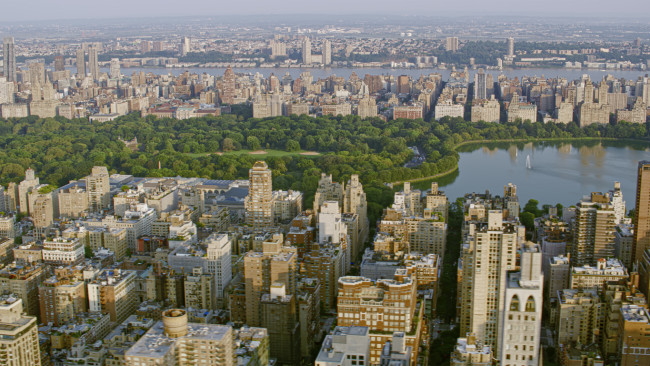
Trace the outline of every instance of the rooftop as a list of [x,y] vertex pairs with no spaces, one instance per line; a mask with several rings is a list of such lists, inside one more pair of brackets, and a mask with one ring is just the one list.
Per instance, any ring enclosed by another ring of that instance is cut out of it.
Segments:
[[621,312],[624,319],[628,322],[649,323],[650,321],[650,315],[648,312],[648,310],[638,305],[623,305],[621,308]]
[[178,338],[171,338],[164,334],[163,321],[159,321],[126,352],[125,356],[160,358],[164,357],[179,339],[188,339],[220,341],[230,334],[231,327],[223,325],[203,324],[187,323],[187,329],[188,331],[186,335]]

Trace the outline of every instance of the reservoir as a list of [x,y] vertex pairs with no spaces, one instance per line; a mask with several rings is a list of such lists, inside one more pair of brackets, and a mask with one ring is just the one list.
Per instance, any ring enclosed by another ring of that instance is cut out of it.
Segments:
[[[603,141],[593,140],[591,141],[565,141],[517,143],[494,143],[465,145],[458,148],[460,158],[458,171],[438,179],[440,189],[445,192],[450,201],[471,192],[484,193],[487,189],[493,194],[503,196],[503,186],[510,182],[516,185],[521,207],[531,198],[538,200],[540,205],[560,203],[565,206],[574,205],[585,195],[595,192],[606,192],[613,189],[615,180],[620,182],[627,210],[634,208],[636,193],[636,171],[639,160],[650,160],[650,144],[639,142]],[[414,188],[429,189],[431,180],[411,184]]]

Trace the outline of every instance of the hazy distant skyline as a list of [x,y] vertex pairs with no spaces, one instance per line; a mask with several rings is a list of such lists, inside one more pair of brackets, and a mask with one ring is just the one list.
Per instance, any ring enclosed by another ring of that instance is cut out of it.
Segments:
[[474,0],[466,0],[461,3],[435,0],[411,0],[403,3],[385,0],[333,0],[321,1],[297,0],[250,0],[236,1],[192,0],[176,1],[166,0],[111,0],[107,1],[87,0],[65,0],[61,1],[43,0],[26,1],[5,1],[0,12],[0,22],[9,22],[35,20],[79,19],[187,16],[285,14],[326,14],[330,15],[351,14],[416,15],[432,16],[437,15],[453,16],[472,15],[517,15],[561,17],[568,16],[596,16],[641,17],[650,15],[650,8],[647,4],[647,0],[592,1],[586,0],[551,0],[535,3],[518,0],[509,0],[494,2]]

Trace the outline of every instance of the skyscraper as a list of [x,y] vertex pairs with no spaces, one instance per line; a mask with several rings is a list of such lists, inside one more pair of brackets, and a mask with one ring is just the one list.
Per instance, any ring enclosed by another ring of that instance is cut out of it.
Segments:
[[222,85],[222,89],[220,94],[221,104],[234,104],[234,100],[236,84],[236,80],[235,75],[231,67],[229,65],[224,74]]
[[325,40],[323,44],[322,55],[323,60],[323,64],[328,65],[330,65],[332,61],[332,54],[331,41],[327,40]]
[[263,295],[261,299],[261,326],[269,330],[270,350],[271,357],[277,358],[280,364],[300,364],[300,330],[296,304],[296,295],[288,294],[284,282],[273,283],[270,287],[270,293]]
[[310,38],[306,37],[303,39],[302,48],[302,60],[303,64],[310,64],[311,62],[311,43]]
[[488,99],[487,92],[487,76],[483,68],[479,68],[477,72],[474,77],[474,99]]
[[257,161],[249,171],[249,176],[250,184],[249,193],[245,200],[246,216],[246,223],[256,229],[264,229],[273,226],[272,197],[272,173],[265,161]]
[[508,56],[513,57],[514,55],[514,39],[513,37],[509,37],[507,41],[508,49]]
[[57,55],[59,56],[55,56],[54,63],[54,70],[57,71],[65,71],[64,61],[64,57],[61,55]]
[[17,81],[16,78],[16,71],[15,50],[14,37],[5,37],[3,40],[3,49],[4,71],[5,76],[7,79],[7,81],[13,82]]
[[110,62],[110,77],[113,78],[120,78],[121,76],[120,64],[120,60],[117,58],[112,58]]
[[99,78],[100,72],[99,66],[98,63],[98,59],[97,48],[94,46],[90,46],[88,52],[88,62],[89,70],[90,74],[93,79],[93,80],[97,80]]
[[489,210],[487,217],[487,222],[474,223],[475,228],[473,236],[469,236],[462,249],[461,257],[462,263],[462,280],[460,284],[461,310],[460,334],[474,333],[478,339],[497,350],[498,340],[498,329],[502,322],[501,317],[505,308],[505,294],[507,286],[508,271],[514,270],[516,266],[518,239],[524,229],[515,221],[502,221],[503,214],[501,210]]
[[244,271],[243,269],[245,288],[245,310],[246,316],[245,323],[252,326],[259,326],[261,323],[261,301],[263,294],[269,293],[272,284],[279,282],[283,283],[286,287],[287,294],[295,294],[296,282],[296,278],[298,269],[297,262],[297,252],[295,247],[283,246],[283,238],[282,234],[277,234],[262,243],[262,251],[250,251],[244,257]]
[[343,209],[343,213],[358,214],[359,232],[358,239],[360,243],[365,243],[369,232],[369,225],[367,215],[367,201],[365,192],[357,174],[353,174],[347,183],[344,195]]
[[573,266],[594,265],[598,259],[613,257],[614,253],[614,234],[616,231],[616,216],[613,208],[609,203],[609,198],[604,194],[593,192],[589,201],[583,200],[577,204],[575,221],[574,238],[571,261]]
[[18,187],[18,193],[19,197],[18,200],[19,208],[21,213],[29,213],[30,211],[28,196],[29,193],[32,189],[40,184],[39,178],[35,176],[35,172],[29,167],[25,172],[25,180],[21,181]]
[[183,37],[183,39],[180,46],[180,52],[181,56],[183,56],[187,55],[190,51],[190,38],[188,37]]
[[82,79],[86,76],[85,51],[81,48],[77,50],[76,54],[76,58],[77,76]]
[[645,160],[638,163],[637,187],[636,202],[634,220],[634,233],[632,259],[632,263],[641,259],[644,251],[650,247],[650,161]]
[[109,207],[111,200],[110,191],[109,174],[107,168],[104,166],[94,166],[92,170],[91,174],[85,178],[86,182],[86,191],[88,195],[88,201],[89,207],[92,212],[98,212]]

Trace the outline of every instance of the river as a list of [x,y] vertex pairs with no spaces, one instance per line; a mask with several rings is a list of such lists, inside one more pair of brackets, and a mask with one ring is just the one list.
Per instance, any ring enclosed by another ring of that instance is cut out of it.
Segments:
[[[501,143],[474,144],[462,146],[458,149],[460,158],[458,171],[437,180],[441,190],[445,192],[451,201],[470,192],[484,193],[486,189],[495,194],[503,196],[503,186],[510,182],[516,185],[521,207],[531,198],[537,199],[541,204],[553,204],[560,203],[566,206],[575,204],[585,195],[595,192],[605,192],[613,189],[615,180],[621,182],[622,191],[628,210],[634,207],[636,192],[636,170],[638,161],[650,159],[650,144],[614,141],[575,141],[571,142]],[[430,188],[430,181],[413,183],[413,187],[424,189]],[[530,169],[526,165],[526,160],[530,155]]]

